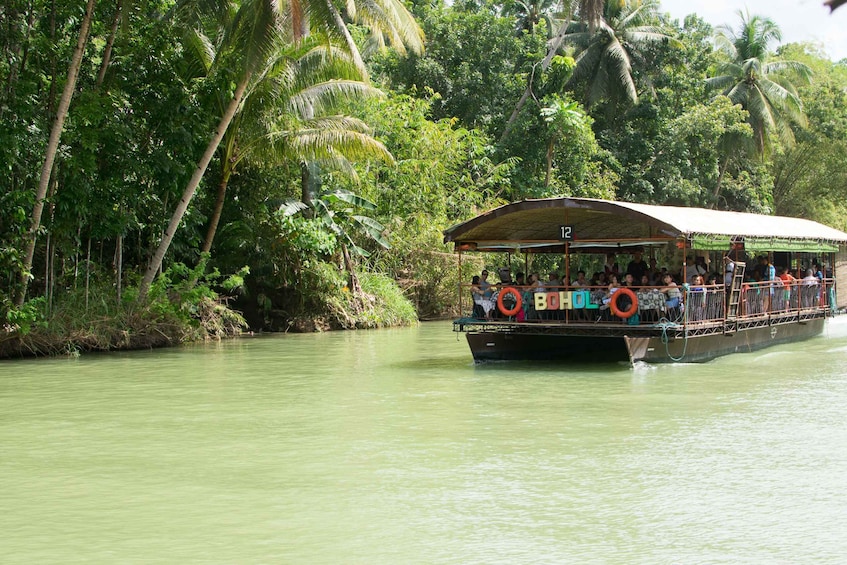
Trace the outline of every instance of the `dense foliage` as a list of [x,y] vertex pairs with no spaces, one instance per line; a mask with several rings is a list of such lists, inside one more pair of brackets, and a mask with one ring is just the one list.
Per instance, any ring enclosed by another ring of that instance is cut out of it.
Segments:
[[[7,339],[98,317],[126,330],[152,313],[189,329],[227,295],[255,329],[379,327],[449,314],[458,281],[454,256],[441,241],[442,229],[491,207],[520,198],[573,195],[795,215],[847,228],[847,62],[833,63],[810,45],[779,45],[779,31],[766,16],[744,14],[717,31],[692,14],[683,22],[667,20],[654,0],[606,0],[600,21],[587,22],[576,3],[469,0],[401,5],[399,1],[265,3],[253,0],[208,3],[203,0],[87,3],[6,0],[0,10],[0,315]],[[206,273],[243,273],[238,292]],[[225,313],[227,331],[204,330],[206,335],[228,334],[240,325]],[[192,274],[175,283],[173,270],[184,263]],[[118,337],[92,348],[121,347]]]

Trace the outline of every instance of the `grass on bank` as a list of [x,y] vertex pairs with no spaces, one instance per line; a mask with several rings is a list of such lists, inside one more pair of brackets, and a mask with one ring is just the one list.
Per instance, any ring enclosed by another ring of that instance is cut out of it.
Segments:
[[241,274],[224,279],[215,271],[204,275],[205,261],[194,269],[189,269],[182,265],[175,265],[156,280],[146,301],[138,302],[138,287],[127,287],[119,300],[113,282],[96,282],[88,288],[71,288],[57,295],[50,305],[44,297],[33,298],[20,309],[8,309],[6,323],[0,333],[0,357],[12,357],[67,354],[75,355],[81,352],[153,348],[200,340],[217,339],[239,335],[246,326],[245,318],[227,306],[227,300],[211,287],[216,283],[229,290],[240,283]]
[[[7,309],[6,322],[0,330],[0,358],[51,355],[76,355],[82,352],[161,347],[196,341],[221,339],[240,335],[248,326],[242,315],[228,306],[229,297],[218,292],[232,293],[242,289],[247,269],[228,277],[222,277],[216,270],[206,273],[205,261],[192,270],[178,263],[166,271],[152,285],[146,302],[138,302],[138,287],[127,287],[119,302],[115,286],[110,282],[96,284],[87,289],[69,289],[60,295],[49,305],[44,297],[33,298],[20,309]],[[308,308],[291,321],[289,327],[301,331],[318,331],[326,329],[363,329],[417,324],[417,313],[394,280],[382,274],[364,273],[358,275],[363,293],[355,297],[345,283],[345,276],[336,268],[321,269],[322,283],[311,286],[308,292]]]

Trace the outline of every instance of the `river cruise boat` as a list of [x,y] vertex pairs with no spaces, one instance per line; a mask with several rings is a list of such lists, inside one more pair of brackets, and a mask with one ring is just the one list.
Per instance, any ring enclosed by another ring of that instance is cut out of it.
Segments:
[[[474,360],[556,360],[649,362],[703,362],[725,354],[749,351],[820,335],[827,319],[847,306],[847,284],[843,292],[835,282],[847,278],[847,233],[804,219],[672,206],[660,206],[582,198],[560,197],[526,200],[499,207],[444,231],[445,242],[455,244],[460,274],[459,307],[464,316],[453,321],[453,329],[466,335]],[[618,271],[623,280],[629,262],[647,267],[649,277],[626,286],[605,280],[606,273]],[[487,268],[495,281],[471,283],[471,275]],[[531,273],[542,272],[543,284],[517,279],[518,272]],[[691,277],[706,270],[718,276],[711,283]],[[664,268],[672,275],[670,280],[656,274]],[[621,264],[607,264],[613,255]],[[586,271],[587,278],[578,277],[578,270]],[[779,279],[780,266],[788,270]]]

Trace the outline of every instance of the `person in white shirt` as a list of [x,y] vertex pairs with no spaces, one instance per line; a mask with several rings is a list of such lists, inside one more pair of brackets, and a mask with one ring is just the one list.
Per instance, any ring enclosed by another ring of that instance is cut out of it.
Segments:
[[724,257],[725,271],[724,279],[724,283],[727,289],[731,287],[734,274],[735,267],[735,263],[728,257]]

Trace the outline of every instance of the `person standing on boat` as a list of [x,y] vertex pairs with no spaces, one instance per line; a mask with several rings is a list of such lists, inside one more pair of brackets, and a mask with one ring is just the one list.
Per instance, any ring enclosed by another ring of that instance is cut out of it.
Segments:
[[796,285],[796,278],[790,274],[789,270],[786,266],[780,269],[779,279],[782,281],[783,285],[784,302],[783,309],[788,310],[791,306],[793,289]]
[[633,254],[633,260],[629,262],[626,273],[632,275],[635,281],[641,281],[643,275],[648,273],[649,269],[647,262],[643,260],[642,253],[640,250],[636,250]]
[[806,308],[810,308],[816,306],[819,302],[820,289],[819,291],[820,280],[814,273],[813,269],[807,269],[802,280],[802,285],[800,289],[801,297],[801,307]]
[[765,256],[764,259],[763,280],[772,282],[777,280],[777,276],[776,269],[769,257]]
[[649,259],[649,264],[647,273],[648,279],[648,285],[652,285],[654,286],[659,285],[661,281],[661,277],[657,265],[657,261],[654,256]]
[[708,265],[706,264],[705,257],[701,255],[695,257],[695,263],[693,267],[694,272],[699,275],[705,277],[708,272]]
[[606,262],[604,266],[604,274],[608,277],[612,274],[619,275],[619,265],[615,261],[615,255],[612,253],[608,253],[606,256]]
[[734,276],[735,264],[730,257],[726,256],[723,259],[725,266],[724,284],[728,292],[731,287],[733,278]]
[[769,257],[770,256],[762,256],[762,270],[763,274],[762,281],[768,283],[765,285],[768,289],[766,296],[765,312],[770,312],[775,306],[773,297],[775,293],[775,288],[782,285],[777,283],[777,276],[775,267]]

